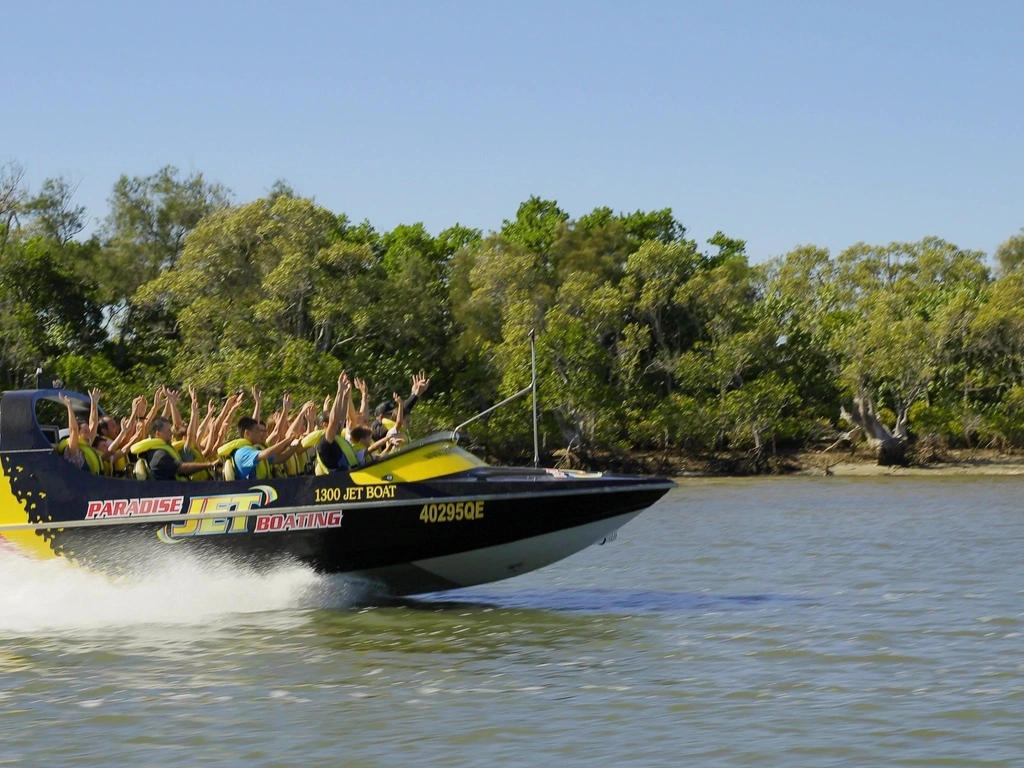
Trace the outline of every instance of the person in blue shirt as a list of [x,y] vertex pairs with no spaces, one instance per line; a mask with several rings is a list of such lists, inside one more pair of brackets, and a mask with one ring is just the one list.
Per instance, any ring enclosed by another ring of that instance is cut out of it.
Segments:
[[263,444],[267,437],[267,429],[264,423],[250,417],[243,417],[239,420],[238,429],[241,439],[237,442],[242,444],[233,451],[233,457],[237,479],[248,480],[270,478],[270,463],[285,461],[301,447],[297,439],[301,434],[301,429],[305,422],[307,410],[316,406],[308,402],[295,418],[283,439],[265,448]]

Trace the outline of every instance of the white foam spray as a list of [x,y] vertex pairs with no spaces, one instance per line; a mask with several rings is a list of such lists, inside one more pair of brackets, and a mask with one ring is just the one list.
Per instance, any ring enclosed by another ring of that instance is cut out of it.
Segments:
[[320,575],[307,566],[297,564],[258,569],[226,561],[213,561],[178,551],[131,575],[114,577],[80,567],[62,559],[36,560],[0,549],[0,636],[77,631],[155,624],[174,625],[207,625],[232,616],[314,608],[344,608],[361,599],[366,587],[345,579]]

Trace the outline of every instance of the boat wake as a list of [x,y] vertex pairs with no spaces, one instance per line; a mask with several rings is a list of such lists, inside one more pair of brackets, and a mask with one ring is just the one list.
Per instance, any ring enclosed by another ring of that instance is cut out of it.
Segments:
[[259,569],[235,562],[197,557],[184,552],[174,552],[149,565],[145,571],[133,566],[124,576],[112,576],[79,567],[63,559],[35,560],[0,548],[0,636],[76,631],[155,624],[174,625],[207,625],[234,616],[316,608],[346,608],[364,601],[367,587],[356,582],[320,575],[301,563]]

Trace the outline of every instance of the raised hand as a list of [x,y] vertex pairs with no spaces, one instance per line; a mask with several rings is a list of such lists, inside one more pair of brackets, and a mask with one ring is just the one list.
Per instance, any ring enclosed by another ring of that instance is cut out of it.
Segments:
[[179,392],[176,390],[165,389],[165,394],[166,400],[173,405],[177,405],[179,401]]
[[102,395],[102,391],[97,388],[93,389],[90,389],[88,393],[91,401],[98,403]]
[[414,375],[412,381],[412,393],[418,396],[426,392],[430,384],[430,380],[423,369],[419,373]]

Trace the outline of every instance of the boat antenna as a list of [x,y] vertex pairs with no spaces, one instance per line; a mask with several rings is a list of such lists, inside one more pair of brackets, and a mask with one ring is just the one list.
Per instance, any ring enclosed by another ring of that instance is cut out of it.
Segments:
[[531,329],[530,334],[532,382],[531,380],[533,413],[534,464],[535,469],[540,467],[538,432],[538,415],[537,382],[536,347],[535,342],[535,330]]
[[535,338],[535,332],[532,328],[529,334],[531,349],[531,369],[532,375],[530,384],[502,401],[481,412],[455,427],[451,433],[451,439],[458,442],[462,429],[477,420],[491,413],[497,409],[527,394],[532,392],[533,404],[534,465],[536,467],[540,467],[538,431],[537,376]]

